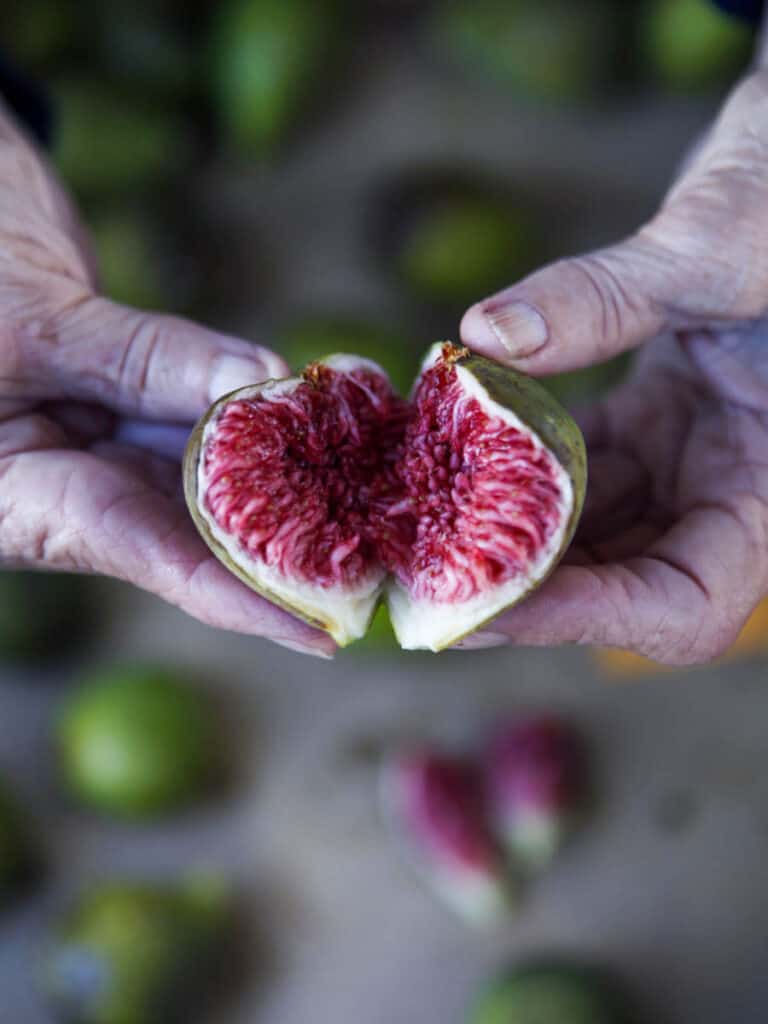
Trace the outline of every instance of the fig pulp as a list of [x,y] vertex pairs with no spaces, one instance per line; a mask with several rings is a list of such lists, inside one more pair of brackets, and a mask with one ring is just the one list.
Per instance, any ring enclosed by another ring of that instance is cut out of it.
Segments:
[[516,863],[529,871],[540,871],[549,865],[570,833],[583,808],[586,790],[586,770],[585,751],[580,736],[570,724],[555,717],[542,716],[519,722],[510,722],[499,730],[487,748],[485,770],[490,811],[505,848]]
[[381,594],[385,591],[395,631],[402,648],[438,650],[449,646],[521,598],[548,575],[569,543],[582,505],[586,476],[583,440],[573,421],[541,384],[447,343],[430,350],[409,402],[397,396],[380,366],[355,356],[337,355],[309,366],[301,378],[273,381],[235,391],[215,404],[194,430],[185,459],[185,490],[190,510],[202,535],[216,555],[249,586],[331,634],[341,646],[365,634]]
[[385,810],[416,867],[446,904],[471,924],[484,925],[496,921],[509,909],[512,894],[501,853],[488,823],[481,775],[470,761],[455,756],[423,750],[401,755],[388,766],[384,779]]

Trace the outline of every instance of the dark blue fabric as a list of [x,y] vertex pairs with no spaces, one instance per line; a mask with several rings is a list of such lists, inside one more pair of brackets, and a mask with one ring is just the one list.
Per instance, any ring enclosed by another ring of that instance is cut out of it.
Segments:
[[733,14],[752,20],[758,20],[762,13],[764,6],[764,0],[713,0],[717,5],[726,12]]
[[53,129],[53,118],[51,106],[44,92],[16,68],[4,55],[0,54],[0,95],[37,139],[46,146],[50,143]]

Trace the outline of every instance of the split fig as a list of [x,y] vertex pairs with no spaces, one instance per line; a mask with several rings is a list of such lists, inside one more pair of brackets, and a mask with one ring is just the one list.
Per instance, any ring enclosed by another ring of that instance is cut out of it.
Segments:
[[380,366],[354,355],[334,355],[310,365],[301,376],[247,387],[223,397],[206,413],[192,434],[185,458],[184,481],[188,505],[199,531],[217,557],[250,587],[327,632],[342,646],[365,634],[380,598],[385,595],[397,638],[403,649],[443,650],[523,598],[550,573],[570,543],[580,513],[586,484],[586,455],[580,430],[558,402],[536,381],[448,343],[431,348],[408,402],[398,397]]
[[487,925],[499,920],[512,906],[512,889],[505,871],[504,860],[488,822],[481,774],[470,760],[426,749],[400,755],[385,767],[383,792],[386,816],[413,865],[442,901],[470,924]]
[[490,812],[505,848],[515,863],[529,872],[536,872],[548,867],[568,837],[584,809],[586,790],[586,751],[580,735],[570,723],[553,716],[541,716],[522,721],[510,723],[499,728],[486,750],[485,773]]

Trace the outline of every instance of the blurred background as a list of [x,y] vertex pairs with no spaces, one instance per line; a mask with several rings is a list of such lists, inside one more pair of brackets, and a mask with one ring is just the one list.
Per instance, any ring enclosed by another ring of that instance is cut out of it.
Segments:
[[[659,1024],[759,1024],[768,1011],[763,951],[768,823],[766,662],[768,609],[760,608],[734,650],[719,665],[674,674],[619,652],[507,650],[432,656],[399,652],[381,615],[369,637],[329,662],[310,660],[254,639],[214,632],[145,595],[108,581],[2,573],[0,585],[0,1022],[36,1024],[59,1019],[107,1024],[202,1020],[222,1024],[448,1024],[607,1024],[627,1018]],[[329,351],[352,350],[380,360],[403,391],[433,339],[455,336],[466,305],[550,259],[613,241],[651,214],[680,161],[751,57],[751,31],[704,0],[372,0],[101,0],[28,0],[0,9],[0,52],[48,95],[55,114],[51,157],[80,204],[98,253],[105,291],[123,302],[181,313],[277,348],[295,368]],[[382,814],[381,777],[414,744],[487,780],[498,767],[510,801],[492,809],[448,772],[422,778],[425,806],[397,802]],[[627,369],[616,363],[557,378],[550,384],[568,405],[593,400]],[[462,899],[470,870],[505,905],[478,924]],[[497,766],[491,737],[501,731],[525,757]],[[551,736],[552,722],[579,740],[580,757],[569,759]],[[533,978],[518,969],[532,962],[554,966]]]

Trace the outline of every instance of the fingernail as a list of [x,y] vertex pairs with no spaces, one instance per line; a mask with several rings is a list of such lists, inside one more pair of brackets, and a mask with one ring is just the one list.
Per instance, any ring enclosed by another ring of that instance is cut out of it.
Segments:
[[455,645],[454,649],[467,650],[485,649],[503,646],[509,644],[509,637],[503,634],[486,631],[479,631],[464,638]]
[[532,306],[525,302],[517,301],[510,303],[499,300],[485,305],[484,314],[487,322],[496,338],[511,356],[518,358],[531,356],[544,346],[548,339],[548,327],[542,315]]
[[255,346],[258,353],[258,357],[265,369],[265,378],[270,379],[281,379],[290,375],[290,369],[287,362],[278,354],[260,346]]
[[214,361],[209,383],[209,399],[212,403],[225,395],[239,388],[258,383],[270,377],[270,370],[260,358],[251,359],[227,354],[223,354]]
[[294,640],[290,640],[283,638],[272,638],[275,643],[279,646],[292,651],[326,660],[333,660],[334,654],[320,648]]

